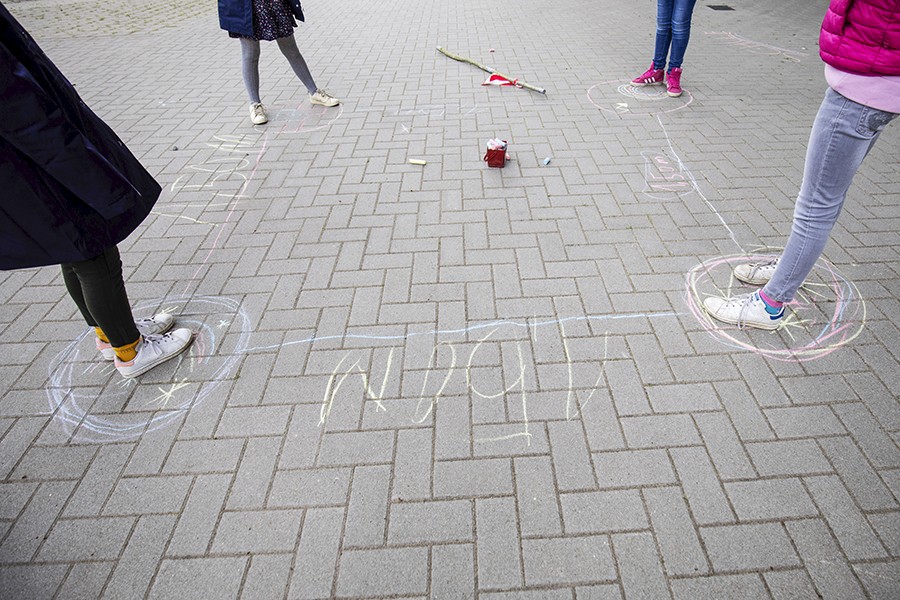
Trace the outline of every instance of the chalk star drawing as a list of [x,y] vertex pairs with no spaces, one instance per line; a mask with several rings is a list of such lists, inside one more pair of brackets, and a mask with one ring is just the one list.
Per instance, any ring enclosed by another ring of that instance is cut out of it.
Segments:
[[184,378],[179,382],[170,384],[169,388],[165,389],[161,387],[157,389],[162,393],[152,400],[151,403],[158,404],[162,407],[166,406],[170,400],[172,400],[175,393],[179,390],[190,385]]
[[230,321],[226,320],[219,320],[218,327],[219,328],[224,328],[230,325]]

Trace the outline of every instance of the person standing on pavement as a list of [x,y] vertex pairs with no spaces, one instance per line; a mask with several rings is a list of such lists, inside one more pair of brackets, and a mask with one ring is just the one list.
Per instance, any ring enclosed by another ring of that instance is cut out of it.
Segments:
[[228,32],[230,37],[239,39],[241,43],[243,80],[250,99],[250,119],[255,124],[265,124],[269,119],[260,98],[259,81],[260,40],[275,41],[297,76],[306,87],[312,104],[330,107],[337,106],[341,102],[324,90],[317,87],[306,63],[296,44],[293,30],[297,25],[294,17],[304,20],[299,0],[218,0],[220,27]]
[[[683,92],[681,87],[682,63],[690,37],[691,19],[696,0],[657,0],[657,24],[654,55],[650,68],[631,82],[633,86],[666,85],[668,96],[679,97]],[[665,70],[668,56],[668,71]]]
[[134,321],[123,281],[121,260],[116,244],[126,238],[148,215],[161,192],[159,185],[122,143],[113,131],[85,105],[69,82],[1,3],[0,6],[0,140],[0,271],[61,263],[65,286],[89,326],[95,328],[97,348],[105,359],[114,361],[115,367],[125,378],[135,377],[185,350],[192,341],[192,332],[184,327],[167,333],[174,325],[174,318],[166,313]]
[[900,0],[831,0],[822,25],[819,41],[821,57],[825,63],[825,77],[829,86],[814,122],[807,150],[803,179],[795,206],[792,229],[783,253],[774,261],[736,265],[734,277],[748,284],[765,286],[758,291],[730,299],[709,297],[703,303],[711,317],[727,323],[769,330],[778,328],[784,320],[784,304],[791,301],[821,255],[841,210],[854,175],[888,123],[900,114]]

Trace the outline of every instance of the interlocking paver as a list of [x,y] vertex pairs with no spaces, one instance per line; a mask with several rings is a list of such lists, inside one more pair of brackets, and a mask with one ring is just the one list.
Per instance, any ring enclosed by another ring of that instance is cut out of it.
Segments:
[[[121,246],[130,300],[141,317],[163,309],[197,332],[197,341],[181,359],[124,384],[101,362],[56,267],[0,273],[0,597],[296,598],[369,597],[625,599],[640,598],[892,598],[900,594],[897,572],[900,457],[897,230],[897,125],[888,126],[860,169],[824,254],[833,265],[815,271],[796,306],[797,326],[773,333],[708,328],[692,309],[695,295],[750,291],[730,278],[728,257],[778,250],[788,234],[811,123],[825,86],[816,42],[824,4],[749,0],[722,12],[698,2],[680,100],[625,85],[653,46],[655,4],[560,1],[550,12],[527,0],[511,8],[501,3],[337,3],[309,0],[296,39],[317,80],[344,101],[338,109],[311,108],[275,44],[262,44],[261,80],[270,123],[248,124],[238,45],[216,26],[215,3],[198,1],[9,0],[5,3],[165,189],[151,215]],[[434,52],[436,44],[549,88],[546,96],[516,88],[481,87],[485,73]],[[508,138],[512,160],[500,171],[481,162],[485,139]]]

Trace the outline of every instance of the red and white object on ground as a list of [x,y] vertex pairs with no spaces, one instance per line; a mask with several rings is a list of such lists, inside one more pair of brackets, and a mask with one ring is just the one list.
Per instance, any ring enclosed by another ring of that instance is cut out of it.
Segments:
[[503,168],[508,157],[507,152],[508,145],[507,141],[494,138],[487,142],[487,148],[483,160],[487,162],[489,167],[499,168]]
[[482,83],[483,86],[489,85],[500,86],[508,86],[523,87],[519,84],[518,79],[511,80],[499,74],[495,73],[489,76],[487,80]]

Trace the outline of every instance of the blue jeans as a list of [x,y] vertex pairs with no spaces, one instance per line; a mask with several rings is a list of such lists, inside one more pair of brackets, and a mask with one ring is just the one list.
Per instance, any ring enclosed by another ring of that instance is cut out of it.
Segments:
[[854,102],[829,88],[819,109],[810,135],[801,187],[795,206],[792,230],[773,277],[764,288],[765,294],[777,301],[790,302],[820,256],[841,210],[853,177],[884,128],[897,114],[882,111]]
[[658,0],[657,25],[656,38],[653,65],[655,69],[665,69],[667,56],[669,54],[669,70],[681,67],[690,36],[691,18],[696,0]]

